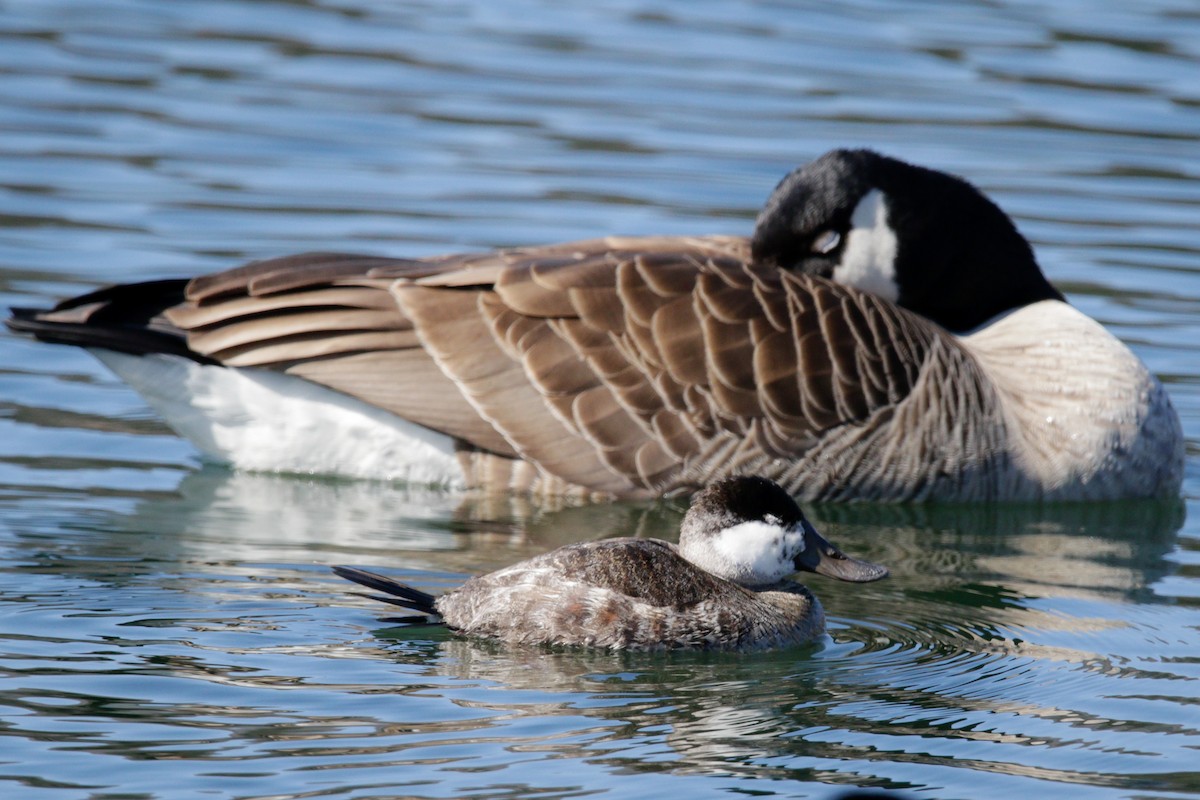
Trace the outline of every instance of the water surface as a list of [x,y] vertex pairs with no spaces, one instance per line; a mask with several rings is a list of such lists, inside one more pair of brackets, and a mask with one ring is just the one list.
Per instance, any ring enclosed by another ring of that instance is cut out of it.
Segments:
[[969,176],[1011,212],[1068,298],[1127,342],[1168,385],[1189,440],[1185,486],[1179,502],[1040,506],[811,507],[810,517],[847,550],[892,566],[890,580],[861,587],[811,580],[831,618],[829,636],[810,647],[757,655],[625,655],[499,648],[429,628],[391,628],[326,569],[333,562],[386,568],[431,591],[564,543],[620,534],[672,536],[682,509],[671,503],[555,508],[395,485],[232,473],[206,464],[87,354],[0,335],[0,791],[7,798],[547,797],[775,795],[826,798],[854,786],[891,788],[908,797],[1182,798],[1200,795],[1200,468],[1200,16],[1189,3],[1004,3],[498,2],[413,3],[100,0],[0,1],[0,304],[42,305],[101,284],[218,270],[244,260],[318,248],[412,255],[612,234],[747,232],[764,197],[787,170],[833,146],[862,145]]

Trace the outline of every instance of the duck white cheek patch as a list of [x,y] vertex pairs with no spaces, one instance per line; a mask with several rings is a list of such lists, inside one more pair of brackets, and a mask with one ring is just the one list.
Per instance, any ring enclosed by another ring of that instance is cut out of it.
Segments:
[[748,521],[725,529],[715,537],[711,547],[723,563],[719,569],[734,580],[750,584],[762,584],[775,582],[795,571],[791,560],[803,547],[803,534],[799,534],[799,544],[795,541],[797,534],[780,526],[760,521]]
[[833,277],[836,282],[863,290],[893,302],[899,299],[899,290],[895,276],[895,262],[898,249],[897,238],[888,223],[888,210],[885,195],[876,188],[866,194],[856,207],[851,219],[851,224],[841,262],[833,271]]

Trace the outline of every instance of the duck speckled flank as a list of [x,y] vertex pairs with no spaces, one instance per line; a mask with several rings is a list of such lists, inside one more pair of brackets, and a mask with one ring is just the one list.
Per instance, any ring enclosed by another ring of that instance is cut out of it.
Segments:
[[334,567],[336,574],[391,596],[368,596],[439,618],[456,631],[516,644],[579,645],[617,650],[702,649],[743,650],[786,646],[810,641],[825,630],[822,606],[808,589],[785,578],[800,569],[860,583],[886,577],[886,568],[846,556],[817,534],[793,500],[777,485],[759,477],[734,477],[712,484],[696,496],[682,524],[678,547],[660,540],[623,538],[570,545],[468,581],[461,587],[437,598],[388,578],[356,568]]
[[1121,342],[1067,303],[1042,274],[1026,241],[1004,213],[966,181],[863,150],[837,150],[797,170],[778,186],[759,216],[754,236],[608,238],[562,244],[412,260],[314,253],[259,262],[208,277],[114,287],[64,302],[52,311],[15,310],[9,326],[47,340],[87,346],[140,391],[173,427],[214,458],[247,468],[336,473],[537,492],[638,498],[687,491],[729,474],[762,473],[806,500],[1077,500],[1171,495],[1181,485],[1183,441],[1177,414],[1161,384]]

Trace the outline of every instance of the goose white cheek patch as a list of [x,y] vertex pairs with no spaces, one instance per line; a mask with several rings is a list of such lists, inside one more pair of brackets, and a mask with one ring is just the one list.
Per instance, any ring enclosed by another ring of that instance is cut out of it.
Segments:
[[836,282],[863,290],[893,302],[898,301],[899,291],[895,276],[895,262],[898,249],[897,238],[888,223],[887,203],[883,193],[877,189],[866,194],[854,209],[841,263],[833,270],[833,278]]

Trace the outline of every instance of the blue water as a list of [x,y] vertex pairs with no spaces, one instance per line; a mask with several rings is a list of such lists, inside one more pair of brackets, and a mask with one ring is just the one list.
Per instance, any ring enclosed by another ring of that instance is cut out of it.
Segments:
[[892,788],[905,797],[1183,798],[1200,796],[1200,51],[1200,14],[1191,2],[928,3],[487,2],[0,0],[0,305],[44,305],[103,283],[219,270],[247,259],[320,248],[412,255],[620,233],[746,233],[770,188],[792,167],[834,146],[863,145],[970,177],[1011,212],[1068,298],[1127,342],[1167,384],[1185,425],[1189,458],[1180,501],[1055,507],[811,507],[809,516],[845,549],[892,567],[890,580],[858,588],[812,579],[831,617],[829,636],[812,647],[757,655],[636,655],[508,650],[429,628],[390,629],[326,567],[337,562],[386,568],[431,591],[567,542],[621,534],[671,536],[681,510],[670,503],[554,508],[381,484],[242,474],[207,465],[87,354],[0,334],[0,797],[36,798],[433,798],[739,796],[831,797],[853,786]]

